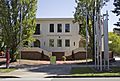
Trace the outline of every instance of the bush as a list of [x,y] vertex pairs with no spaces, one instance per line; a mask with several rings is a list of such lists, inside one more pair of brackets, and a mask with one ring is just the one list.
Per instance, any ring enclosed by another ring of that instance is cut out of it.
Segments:
[[66,56],[62,56],[62,60],[65,61],[66,61]]

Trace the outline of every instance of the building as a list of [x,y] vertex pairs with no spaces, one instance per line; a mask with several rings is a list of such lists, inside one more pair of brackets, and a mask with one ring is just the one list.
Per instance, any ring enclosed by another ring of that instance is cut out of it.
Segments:
[[[78,50],[82,50],[84,48],[82,47],[81,46],[81,42],[80,44],[81,37],[79,33],[80,29],[80,25],[77,23],[73,23],[73,18],[37,18],[37,23],[35,32],[33,36],[36,40],[37,41],[34,41],[31,45],[33,49],[30,49],[32,50],[34,49],[35,51],[35,48],[40,51],[40,50],[45,52],[43,53],[48,56],[52,55],[54,56],[58,56],[56,57],[61,58],[63,56],[68,56],[72,55],[72,54],[74,50],[74,53],[78,51]],[[38,49],[39,48],[41,49]]]

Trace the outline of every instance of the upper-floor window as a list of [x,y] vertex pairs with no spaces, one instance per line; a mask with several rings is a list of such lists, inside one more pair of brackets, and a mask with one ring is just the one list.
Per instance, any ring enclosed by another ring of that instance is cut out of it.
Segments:
[[36,27],[34,35],[35,34],[40,34],[40,24],[37,24]]
[[57,24],[57,32],[62,32],[62,24]]
[[54,47],[54,39],[50,39],[49,42],[49,47]]
[[54,32],[54,24],[50,24],[49,28],[50,26],[50,32]]
[[65,41],[65,47],[70,47],[70,41],[71,40],[67,39]]
[[70,24],[65,24],[65,32],[70,32]]
[[57,41],[57,47],[62,47],[62,41],[63,40],[59,39]]
[[79,35],[81,31],[82,24],[79,24]]

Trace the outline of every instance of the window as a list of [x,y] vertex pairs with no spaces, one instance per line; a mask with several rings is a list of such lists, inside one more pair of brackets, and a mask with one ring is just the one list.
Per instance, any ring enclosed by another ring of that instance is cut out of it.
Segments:
[[70,41],[71,40],[67,39],[65,41],[65,47],[70,47]]
[[34,41],[34,47],[40,47],[40,42],[41,41],[38,40]]
[[70,32],[70,24],[65,24],[65,32]]
[[40,34],[40,24],[37,24],[36,27],[34,35],[35,34]]
[[62,41],[63,40],[59,39],[57,41],[57,47],[62,47]]
[[50,24],[50,32],[54,32],[54,24]]
[[54,47],[54,39],[50,39],[49,41],[49,45],[50,47]]
[[23,44],[23,46],[26,46],[24,47],[28,46],[28,41],[25,41]]
[[44,45],[45,47],[45,43],[44,41]]
[[74,45],[75,47],[75,43],[74,41]]
[[57,24],[57,32],[62,32],[62,24]]
[[82,24],[79,24],[79,35],[81,31]]

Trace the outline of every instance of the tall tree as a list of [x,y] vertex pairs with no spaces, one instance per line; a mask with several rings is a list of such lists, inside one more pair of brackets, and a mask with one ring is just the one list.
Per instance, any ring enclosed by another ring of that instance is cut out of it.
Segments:
[[114,0],[113,6],[114,4],[115,8],[112,12],[115,14],[117,14],[115,15],[119,17],[119,21],[115,24],[113,24],[119,27],[120,27],[120,0]]
[[86,38],[86,29],[85,31],[86,23],[86,9],[88,13],[87,19],[88,31],[89,38],[88,41],[89,39],[88,49],[89,53],[93,54],[91,53],[93,53],[92,49],[93,51],[93,30],[92,32],[93,29],[92,24],[93,20],[93,16],[94,4],[94,0],[76,0],[77,6],[75,9],[76,9],[74,16],[74,20],[75,18],[74,22],[78,22],[80,25],[82,23],[80,34],[85,38]]
[[[89,39],[88,49],[89,47],[88,51],[91,51],[89,53],[93,54],[93,62],[94,60],[94,21],[95,11],[98,12],[100,11],[100,8],[104,5],[102,4],[101,3],[101,2],[105,4],[105,2],[108,2],[110,0],[75,0],[77,4],[77,7],[74,9],[76,9],[74,15],[74,22],[77,22],[81,24],[81,22],[83,26],[81,26],[81,29],[80,34],[84,37],[86,38],[86,32],[85,34],[86,30],[85,31],[86,23],[86,9],[88,14],[87,19],[88,31]],[[96,6],[95,8],[95,4],[96,2]]]
[[[36,24],[35,25],[36,13],[36,8],[37,0],[0,0],[0,21],[2,32],[1,36],[3,41],[7,47],[8,48],[11,50],[12,50],[11,59],[13,61],[17,59],[15,58],[13,58],[15,52],[17,51],[20,44],[20,43],[24,43],[26,41],[31,42],[33,41],[33,37],[32,36],[34,32]],[[21,39],[20,41],[20,37],[21,35]],[[22,28],[21,27],[22,25]],[[21,31],[22,30],[22,33]]]

